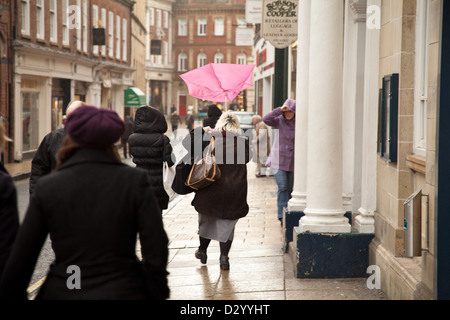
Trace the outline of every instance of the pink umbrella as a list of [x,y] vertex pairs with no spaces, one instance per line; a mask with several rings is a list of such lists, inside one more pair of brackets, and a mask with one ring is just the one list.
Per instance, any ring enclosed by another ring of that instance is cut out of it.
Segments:
[[217,63],[211,63],[183,74],[180,76],[185,82],[188,87],[189,95],[201,99],[222,102],[232,101],[241,91],[251,86],[252,84],[252,72],[254,68],[254,65],[249,65]]

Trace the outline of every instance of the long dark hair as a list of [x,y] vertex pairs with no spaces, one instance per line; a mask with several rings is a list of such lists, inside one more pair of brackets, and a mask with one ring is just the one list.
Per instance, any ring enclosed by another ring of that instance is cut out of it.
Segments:
[[[87,148],[77,143],[68,135],[66,135],[63,141],[62,145],[57,154],[57,164],[55,170],[59,170],[61,166],[73,156],[78,150]],[[121,159],[116,146],[113,144],[105,148],[99,150],[103,150],[112,157],[120,161]]]

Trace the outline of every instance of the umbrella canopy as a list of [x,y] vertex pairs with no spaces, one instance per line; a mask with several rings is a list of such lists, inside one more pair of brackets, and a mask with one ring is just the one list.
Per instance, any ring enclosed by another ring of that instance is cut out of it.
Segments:
[[231,101],[243,90],[251,86],[252,84],[252,72],[254,68],[254,65],[248,65],[217,63],[211,63],[183,74],[180,76],[185,82],[188,87],[189,95],[201,99],[220,102],[226,102]]

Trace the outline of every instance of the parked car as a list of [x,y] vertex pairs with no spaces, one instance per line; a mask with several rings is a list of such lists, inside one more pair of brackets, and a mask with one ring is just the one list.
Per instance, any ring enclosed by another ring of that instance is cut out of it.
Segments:
[[[244,135],[248,136],[250,139],[252,136],[252,132],[251,130],[255,128],[254,127],[252,123],[252,118],[255,114],[253,112],[233,111],[233,114],[235,114],[239,122]],[[250,130],[249,132],[246,131]]]

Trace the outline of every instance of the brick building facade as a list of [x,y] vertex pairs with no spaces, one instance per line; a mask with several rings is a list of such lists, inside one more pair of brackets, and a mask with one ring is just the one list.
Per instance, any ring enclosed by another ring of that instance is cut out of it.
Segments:
[[[175,70],[173,80],[173,100],[177,104],[180,115],[185,114],[187,106],[192,106],[199,111],[209,103],[189,96],[186,86],[179,76],[186,72],[209,63],[218,63],[251,64],[253,60],[253,43],[240,43],[241,35],[253,28],[248,28],[245,19],[245,0],[185,0],[176,2],[173,8],[174,15],[173,22],[174,43],[173,48],[173,55]],[[233,101],[238,104],[239,108],[252,111],[254,105],[253,88],[246,90]]]
[[[12,35],[12,14],[14,11],[14,1],[8,0],[1,0],[0,3],[0,120],[5,127],[8,136],[12,136],[13,129],[12,122],[12,114],[11,107],[12,103],[11,88],[12,58],[10,42]],[[0,157],[0,161],[3,160],[5,162],[9,161],[11,145],[8,143],[5,147],[5,152]]]
[[[132,75],[134,70],[131,66],[131,13],[134,2],[127,0],[110,1],[106,0],[23,0],[17,2],[16,36],[12,42],[14,57],[14,73],[12,77],[14,100],[13,112],[14,116],[14,146],[13,157],[16,162],[31,158],[43,137],[49,132],[60,126],[68,104],[72,100],[84,100],[89,104],[117,111],[123,117],[124,90],[132,85]],[[94,29],[105,28],[104,45],[94,45]]]

